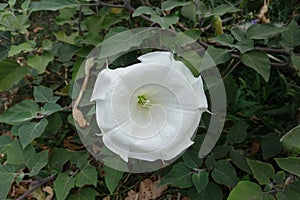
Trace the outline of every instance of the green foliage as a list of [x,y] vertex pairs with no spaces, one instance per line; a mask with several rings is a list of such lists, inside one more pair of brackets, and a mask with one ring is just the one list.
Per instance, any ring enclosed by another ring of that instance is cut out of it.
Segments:
[[[135,62],[138,55],[142,54],[144,50],[128,54],[132,49],[140,47],[146,37],[152,35],[150,26],[158,26],[164,29],[170,28],[178,34],[175,41],[162,40],[165,46],[173,45],[184,46],[191,43],[191,37],[204,47],[201,51],[203,58],[194,52],[186,50],[180,59],[189,61],[188,66],[197,77],[204,70],[216,65],[224,79],[227,94],[228,110],[223,133],[218,143],[207,157],[200,159],[197,154],[209,120],[205,113],[195,136],[195,144],[182,155],[179,160],[167,168],[154,172],[162,176],[160,185],[169,184],[169,189],[163,193],[161,199],[166,199],[177,193],[195,200],[247,199],[280,200],[300,200],[299,143],[300,71],[299,6],[297,2],[279,0],[270,2],[269,11],[270,23],[255,22],[264,1],[242,1],[234,5],[226,1],[173,0],[155,1],[117,1],[112,4],[108,1],[66,0],[58,0],[22,1],[11,0],[0,3],[0,90],[1,94],[0,115],[0,199],[17,199],[21,194],[12,194],[12,185],[26,187],[26,182],[41,184],[41,188],[47,185],[54,189],[55,199],[61,200],[102,199],[109,195],[111,199],[125,199],[129,190],[138,188],[140,182],[153,173],[129,175],[98,163],[84,148],[75,130],[71,110],[74,81],[81,64],[91,50],[101,42],[109,48],[102,49],[101,56],[98,60],[91,60],[97,67],[105,63],[107,57],[121,53],[126,53],[113,63],[113,67],[122,67]],[[149,27],[150,29],[136,34],[129,29]],[[81,102],[80,106],[84,109],[88,102]],[[126,31],[121,38],[118,33]]]

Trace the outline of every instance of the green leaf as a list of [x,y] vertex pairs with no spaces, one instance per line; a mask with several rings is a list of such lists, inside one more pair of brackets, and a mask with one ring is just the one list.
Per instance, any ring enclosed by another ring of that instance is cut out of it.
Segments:
[[234,187],[238,181],[236,172],[232,165],[226,160],[219,160],[218,162],[217,160],[215,167],[212,172],[212,177],[217,183],[222,184],[228,186]]
[[60,9],[76,7],[78,7],[81,5],[76,2],[77,1],[67,0],[42,0],[38,2],[31,2],[30,7],[29,7],[31,12],[45,10],[56,11]]
[[269,183],[270,183],[270,179],[275,175],[275,171],[272,165],[268,163],[265,163],[260,161],[256,161],[248,159],[247,160],[247,161],[249,165],[254,177],[261,185],[265,185]]
[[286,30],[286,28],[280,27],[274,26],[276,25],[266,24],[255,24],[251,26],[247,29],[247,30],[246,34],[248,38],[253,39],[268,39],[273,37],[281,33]]
[[7,151],[7,163],[17,165],[25,164],[27,160],[33,156],[34,154],[34,150],[32,146],[31,145],[27,147],[24,149],[23,150],[20,143],[16,138],[13,143],[12,143]]
[[267,193],[265,193],[261,190],[260,186],[252,182],[248,181],[241,181],[236,185],[238,186],[234,187],[232,191],[231,191],[227,200],[240,200],[241,198],[241,197],[246,200],[275,200],[275,198],[271,195]]
[[214,41],[219,43],[224,46],[227,46],[232,47],[233,45],[234,40],[232,36],[229,34],[223,33],[223,34],[216,36],[218,37],[213,38]]
[[75,177],[76,180],[75,185],[77,187],[83,187],[85,185],[91,185],[96,186],[97,182],[97,177],[98,179],[96,168],[90,165],[87,166],[80,170],[80,171]]
[[171,10],[176,7],[182,6],[186,6],[186,5],[190,4],[190,2],[186,2],[178,0],[168,0],[163,2],[161,7],[163,11],[164,10]]
[[246,172],[249,174],[251,174],[251,170],[247,162],[246,157],[242,152],[243,151],[235,150],[231,150],[230,152],[230,156],[232,161],[237,167]]
[[[196,24],[198,23],[197,20],[197,15],[196,11],[197,11],[196,7],[194,3],[190,2],[189,4],[183,7],[182,6],[181,13],[182,15],[187,18],[191,20]],[[202,3],[201,1],[200,3]]]
[[12,141],[10,137],[11,136],[4,135],[2,136],[0,136],[0,154],[4,152],[5,152],[5,151],[9,146],[10,143],[11,145]]
[[36,44],[35,41],[31,40],[29,41],[28,41],[24,43],[17,45],[12,45],[10,48],[9,53],[8,51],[8,56],[11,57],[16,55],[22,52],[24,53],[31,52],[34,48]]
[[240,28],[234,27],[236,28],[233,28],[230,30],[232,35],[234,36],[235,40],[239,41],[240,42],[246,39],[246,35]]
[[190,151],[186,151],[183,155],[182,157],[185,164],[185,165],[191,169],[192,169],[196,168],[202,164],[202,159],[199,159],[198,154],[196,152]]
[[35,122],[29,122],[25,123],[19,128],[18,133],[19,138],[23,148],[27,147],[34,139],[40,137],[43,133],[48,123],[49,122],[45,119],[43,119],[37,123]]
[[300,124],[289,131],[283,136],[281,137],[280,142],[282,142],[282,143],[284,147],[285,148],[290,151],[300,152]]
[[208,174],[206,171],[202,170],[198,173],[194,173],[192,176],[192,181],[194,185],[198,192],[199,193],[200,193],[204,190],[207,185],[209,181]]
[[235,44],[234,47],[238,49],[241,53],[245,53],[245,52],[253,50],[254,46],[254,41],[250,39],[247,39],[240,41]]
[[292,64],[297,71],[298,76],[300,77],[300,56],[294,55],[293,56],[292,54],[291,59]]
[[219,159],[225,157],[228,153],[231,148],[231,146],[227,145],[218,145],[214,147],[213,151],[212,151],[216,159]]
[[156,23],[160,25],[163,29],[169,28],[170,25],[175,24],[178,22],[179,18],[180,17],[174,16],[169,16],[159,17],[161,16],[154,14],[156,15],[151,15],[151,20]]
[[20,66],[16,61],[8,60],[4,60],[0,62],[0,92],[4,90],[9,89],[20,82],[20,81],[27,73],[27,68],[23,66]]
[[279,167],[286,171],[296,175],[300,177],[300,158],[298,157],[289,157],[287,158],[275,158],[275,160]]
[[193,184],[191,176],[191,172],[189,168],[187,168],[185,164],[183,162],[179,162],[173,166],[170,172],[162,178],[159,185],[162,185],[169,184],[176,187],[183,188],[187,188],[192,186]]
[[57,40],[63,42],[73,45],[75,45],[80,46],[76,40],[76,39],[79,35],[79,33],[77,32],[73,32],[72,34],[68,35],[66,35],[65,31],[60,31],[56,33],[54,33],[54,34]]
[[55,103],[53,103],[49,102],[51,103],[47,103],[43,106],[45,107],[42,107],[41,112],[43,115],[48,116],[54,113],[62,110],[61,106]]
[[60,172],[62,171],[63,166],[72,156],[72,152],[66,149],[61,148],[58,148],[54,149],[49,160],[49,163],[50,167]]
[[12,183],[13,183],[16,176],[15,169],[15,167],[10,165],[0,165],[0,178],[1,176],[0,183],[0,199],[8,199],[6,198],[10,190]]
[[271,66],[270,61],[266,53],[258,51],[250,51],[241,55],[241,62],[247,66],[252,68],[256,71],[263,77],[266,82],[268,82],[270,76],[270,72]]
[[195,188],[193,187],[191,187],[188,191],[188,197],[192,200],[221,200],[223,199],[223,195],[222,191],[218,185],[213,182],[208,182],[208,183],[204,190],[199,194]]
[[262,151],[263,159],[267,159],[271,158],[275,156],[279,153],[280,153],[282,149],[282,145],[281,145],[279,137],[277,133],[271,133],[262,137]]
[[24,14],[18,15],[15,17],[14,25],[17,30],[19,30],[19,32],[23,34],[27,34],[28,33],[27,28],[29,28],[30,25],[29,20],[29,15],[25,12],[22,13]]
[[74,194],[70,194],[67,199],[68,200],[95,200],[95,198],[98,194],[98,192],[93,189],[89,188],[82,188],[84,189],[80,189],[79,191]]
[[231,5],[221,4],[223,5],[220,5],[214,8],[209,12],[205,13],[204,17],[217,16],[221,16],[227,13],[232,13],[240,11],[241,10]]
[[214,46],[209,46],[204,55],[201,62],[201,66],[200,68],[206,69],[213,66],[227,62],[231,57],[230,51],[225,49],[218,48],[212,47]]
[[138,7],[132,14],[132,17],[136,17],[141,15],[143,14],[150,15],[155,14],[155,12],[151,7],[147,6],[142,6]]
[[231,127],[227,135],[226,136],[226,140],[231,144],[237,143],[241,143],[246,139],[247,135],[247,130],[248,124],[243,121],[238,121],[238,123]]
[[53,55],[48,52],[45,51],[42,55],[33,55],[28,58],[28,62],[27,62],[29,66],[37,70],[38,73],[40,74],[44,72],[45,72],[47,65],[48,67],[49,62],[53,60],[54,59]]
[[57,200],[65,200],[68,195],[70,191],[74,186],[75,182],[75,178],[71,177],[70,178],[67,174],[61,173],[59,173],[55,181],[54,182],[54,189]]
[[25,100],[17,104],[9,109],[4,113],[0,115],[0,122],[9,124],[13,125],[22,123],[23,122],[29,121],[37,116],[37,115],[39,111],[39,106],[34,101],[30,100]]
[[44,151],[37,153],[33,156],[28,159],[26,163],[26,166],[30,169],[30,173],[28,174],[30,177],[34,176],[38,174],[42,168],[46,166],[48,162],[48,150],[47,150],[45,151]]
[[290,50],[299,45],[300,45],[300,39],[299,34],[300,36],[300,30],[299,26],[295,20],[292,20],[287,27],[288,30],[284,31],[281,36],[280,44],[284,47],[290,49]]
[[53,95],[53,93],[52,89],[48,88],[49,87],[39,86],[34,86],[33,94],[35,102],[43,102],[41,103],[49,102],[51,99]]
[[104,165],[103,169],[105,173],[105,183],[110,192],[110,194],[114,194],[113,193],[118,185],[119,185],[119,181],[122,179],[124,172],[120,171],[117,170],[109,167],[105,165]]

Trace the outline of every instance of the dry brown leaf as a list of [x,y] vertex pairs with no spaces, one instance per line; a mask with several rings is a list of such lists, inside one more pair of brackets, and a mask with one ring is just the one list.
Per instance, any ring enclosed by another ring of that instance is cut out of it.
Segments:
[[102,199],[104,200],[110,200],[110,196],[107,196]]
[[130,190],[127,194],[128,196],[124,199],[127,200],[138,200],[138,195],[139,197],[138,193],[132,190]]
[[54,195],[53,189],[49,186],[47,186],[43,188],[43,191],[49,194],[48,195],[46,198],[46,200],[52,200],[52,199]]

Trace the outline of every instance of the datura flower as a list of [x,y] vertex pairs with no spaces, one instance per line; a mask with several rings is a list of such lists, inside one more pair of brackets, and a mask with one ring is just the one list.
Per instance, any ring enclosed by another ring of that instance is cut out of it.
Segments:
[[133,158],[148,161],[163,160],[170,160],[178,155],[193,144],[192,138],[198,126],[202,113],[207,110],[207,102],[203,87],[202,77],[195,77],[183,62],[175,60],[170,52],[157,51],[143,55],[138,58],[141,62],[124,68],[110,69],[104,69],[98,75],[94,88],[91,100],[96,102],[96,119],[103,136],[103,142],[105,146],[118,155],[128,163],[128,158]]

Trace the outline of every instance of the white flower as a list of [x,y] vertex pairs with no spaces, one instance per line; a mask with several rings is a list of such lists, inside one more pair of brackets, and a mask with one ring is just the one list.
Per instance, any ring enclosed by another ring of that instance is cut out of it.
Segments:
[[112,69],[105,69],[100,72],[97,78],[92,96],[91,101],[96,101],[96,117],[97,123],[101,130],[103,135],[103,142],[109,149],[117,154],[128,163],[128,157],[149,161],[154,161],[158,159],[165,160],[169,160],[175,157],[194,143],[190,141],[198,126],[202,113],[207,110],[207,102],[204,91],[201,77],[195,78],[188,68],[181,62],[175,60],[170,52],[165,52],[159,51],[146,54],[138,58],[142,62],[124,68]]

